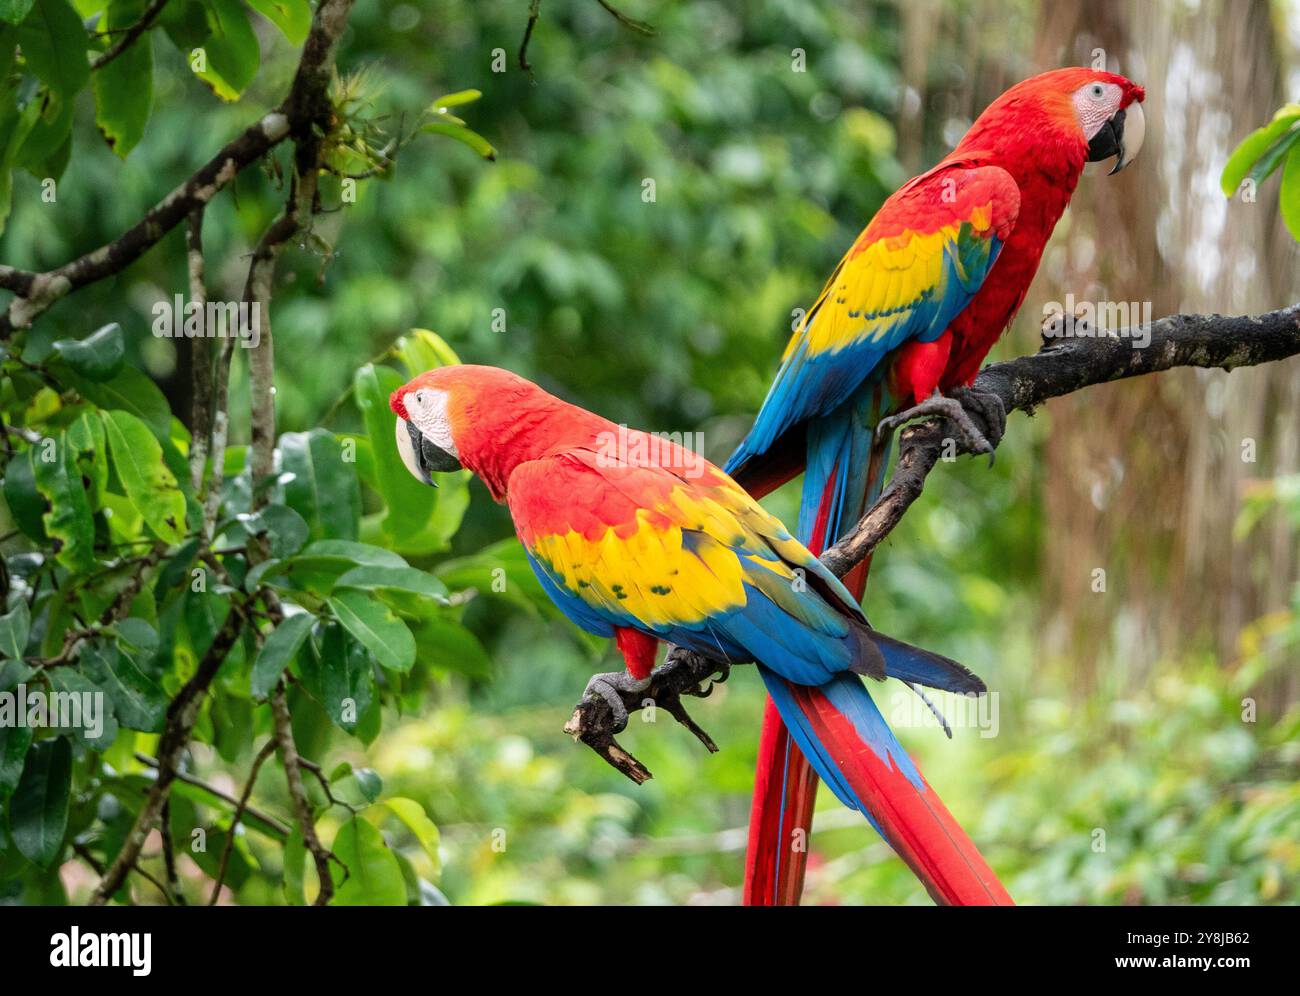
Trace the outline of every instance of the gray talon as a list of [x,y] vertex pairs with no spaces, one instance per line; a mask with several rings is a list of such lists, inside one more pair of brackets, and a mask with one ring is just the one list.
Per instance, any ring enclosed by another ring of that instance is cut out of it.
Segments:
[[625,730],[628,722],[628,711],[623,698],[623,694],[634,694],[645,691],[650,685],[650,678],[638,681],[625,671],[594,674],[584,688],[583,699],[597,695],[609,705],[614,718],[616,733]]
[[994,447],[998,446],[1004,436],[1007,422],[1007,410],[1000,396],[994,393],[977,391],[972,388],[960,388],[951,393],[968,412],[973,412],[980,417],[986,427],[985,437]]
[[897,428],[914,419],[926,416],[939,416],[948,418],[956,425],[962,437],[963,448],[973,453],[993,453],[994,447],[985,436],[975,425],[967,411],[956,398],[942,396],[937,391],[931,397],[909,409],[881,420],[876,429],[876,439],[883,439]]

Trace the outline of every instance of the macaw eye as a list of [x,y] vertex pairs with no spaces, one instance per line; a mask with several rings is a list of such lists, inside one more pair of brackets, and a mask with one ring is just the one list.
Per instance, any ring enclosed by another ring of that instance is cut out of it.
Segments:
[[1104,97],[1105,93],[1104,87],[1099,83],[1095,83],[1090,88],[1090,96],[1095,100],[1100,100]]

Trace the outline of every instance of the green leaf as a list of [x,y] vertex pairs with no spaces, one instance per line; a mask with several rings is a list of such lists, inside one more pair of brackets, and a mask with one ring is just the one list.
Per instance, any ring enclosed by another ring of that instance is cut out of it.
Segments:
[[73,447],[75,458],[83,476],[91,480],[94,485],[92,498],[102,496],[107,489],[108,481],[108,454],[103,426],[95,411],[88,409],[80,414],[68,428],[68,442]]
[[1269,124],[1253,132],[1237,147],[1228,160],[1221,175],[1221,188],[1226,197],[1232,197],[1255,164],[1275,142],[1281,136],[1300,121],[1300,103],[1293,103],[1282,106]]
[[476,132],[463,125],[450,122],[432,122],[422,126],[421,130],[427,133],[442,135],[453,139],[466,145],[482,157],[489,160],[496,160],[496,150],[488,141]]
[[474,588],[484,594],[490,593],[503,597],[522,608],[534,612],[540,609],[549,612],[554,611],[554,604],[546,594],[529,564],[525,550],[515,537],[511,536],[495,543],[470,556],[446,561],[437,567],[437,574],[452,590]]
[[369,802],[375,802],[383,792],[383,780],[376,771],[370,768],[356,768],[351,771],[351,775],[363,797]]
[[90,70],[87,55],[89,40],[79,14],[64,0],[37,0],[30,14],[19,26],[18,33],[20,46],[32,72],[65,100],[69,100],[88,82]]
[[336,583],[335,588],[353,588],[377,592],[390,591],[409,593],[444,605],[448,603],[448,590],[441,580],[422,570],[406,567],[358,567],[342,575]]
[[279,28],[291,44],[297,46],[302,44],[308,33],[311,21],[311,10],[307,0],[249,0],[250,5]]
[[102,409],[126,411],[146,423],[159,442],[169,438],[172,418],[169,404],[159,388],[144,372],[132,366],[125,366],[111,380],[101,383],[90,380],[70,371],[65,378],[81,397]]
[[435,113],[443,109],[475,102],[482,97],[482,91],[475,89],[467,89],[438,97],[431,104],[429,110]]
[[53,343],[54,353],[69,367],[90,380],[102,382],[113,378],[122,367],[124,360],[124,337],[119,323],[112,323],[97,330],[82,340],[62,339]]
[[214,731],[213,743],[222,759],[231,764],[236,764],[254,738],[254,705],[251,700],[219,691],[213,698],[210,710]]
[[307,854],[305,843],[301,829],[295,826],[285,842],[282,853],[283,871],[283,891],[287,904],[291,906],[306,906],[304,876]]
[[315,617],[308,613],[299,613],[286,617],[265,640],[254,663],[250,678],[252,693],[258,699],[266,699],[276,686],[284,670],[297,654],[315,622]]
[[0,617],[0,657],[20,661],[24,654],[30,630],[30,614],[26,601],[19,599],[13,609]]
[[276,558],[289,557],[298,552],[308,540],[309,527],[300,514],[286,505],[272,504],[253,514],[239,517],[239,521],[250,534],[268,536],[271,555]]
[[409,671],[415,662],[415,640],[408,627],[385,606],[358,592],[347,591],[331,596],[327,601],[335,615],[347,630],[371,652],[382,666],[401,672]]
[[368,822],[354,817],[341,827],[332,844],[331,850],[348,869],[349,874],[336,893],[333,903],[339,906],[405,906],[406,896],[401,870],[395,857],[385,844],[379,831]]
[[312,653],[301,659],[303,685],[318,701],[336,725],[350,733],[355,732],[363,716],[374,700],[374,681],[373,660],[365,647],[347,638],[343,628],[336,623],[329,623],[321,628],[318,642],[313,640]]
[[174,476],[163,460],[162,448],[145,423],[131,414],[121,411],[106,411],[101,413],[115,468],[128,497],[157,536],[168,543],[179,543],[184,539],[186,520],[186,502]]
[[154,588],[156,596],[161,600],[170,589],[189,584],[191,578],[190,568],[203,542],[201,538],[197,537],[178,547],[173,556],[166,561],[157,573]]
[[434,879],[439,876],[441,869],[440,859],[438,851],[440,836],[438,828],[428,816],[422,806],[414,800],[402,797],[394,797],[386,800],[382,803],[410,830],[432,862]]
[[20,24],[27,16],[34,4],[34,0],[0,0],[0,20],[13,25]]
[[408,372],[409,377],[413,378],[429,370],[444,366],[457,365],[461,362],[454,350],[437,334],[427,329],[413,328],[404,336],[400,337],[394,345],[394,349]]
[[61,737],[37,744],[28,752],[24,769],[9,804],[10,828],[14,843],[23,855],[42,868],[49,868],[61,851],[68,820],[68,807],[71,784],[71,748],[67,739]]
[[[72,711],[66,716],[71,722],[55,724],[53,728],[63,735],[80,737],[91,748],[98,751],[106,750],[116,741],[119,725],[109,705],[112,699],[105,691],[81,672],[71,667],[61,667],[48,670],[47,677],[51,691]],[[97,735],[92,736],[92,719],[99,728]],[[87,707],[96,710],[92,713],[87,711]]]
[[32,454],[36,487],[49,505],[43,516],[44,528],[50,539],[59,563],[73,570],[87,569],[93,561],[94,528],[90,506],[75,459],[75,451],[63,432],[56,441],[46,439],[34,447]]
[[[95,71],[92,84],[96,111],[96,122],[103,137],[115,154],[124,159],[142,138],[151,112],[153,60],[151,32],[147,32],[110,62]],[[114,0],[102,22],[102,31],[120,30],[138,22],[147,4],[145,0]]]
[[1296,127],[1287,132],[1270,147],[1251,169],[1249,177],[1257,186],[1265,180],[1283,161],[1288,151],[1300,142],[1300,127]]
[[226,101],[236,101],[256,75],[260,62],[260,49],[247,15],[238,0],[206,0],[205,6],[210,34],[203,46],[206,57],[206,68],[196,74],[208,84],[219,98]]
[[139,669],[131,657],[109,644],[97,641],[83,648],[81,658],[86,675],[106,691],[113,704],[116,717],[121,727],[147,732],[161,732],[168,703],[167,697],[155,681]]
[[427,665],[438,667],[479,678],[489,678],[492,672],[491,657],[477,637],[462,624],[452,619],[442,618],[423,618],[413,626],[420,660]]
[[0,724],[0,804],[8,799],[14,792],[24,768],[26,756],[33,739],[33,731],[27,726]]
[[49,542],[43,522],[45,500],[37,489],[32,462],[34,450],[30,449],[16,454],[6,464],[3,490],[5,499],[16,524],[26,536],[41,543]]
[[1300,243],[1300,142],[1292,146],[1284,167],[1280,192],[1280,210],[1284,222],[1295,240]]
[[[40,100],[31,99],[20,112],[14,101],[15,92],[10,85],[0,88],[0,146],[0,196],[0,233],[2,233],[12,205],[12,171],[28,138],[39,121],[42,109]],[[13,30],[6,28],[0,34],[0,42],[9,45],[13,44]]]
[[406,561],[396,554],[372,545],[340,540],[321,540],[310,544],[296,556],[275,563],[265,562],[250,572],[248,584],[253,580],[266,581],[282,576],[293,587],[322,594],[332,589],[338,577],[357,566],[408,567]]
[[318,428],[306,433],[285,433],[280,440],[281,467],[284,474],[292,476],[284,484],[285,502],[302,516],[309,526],[311,539],[332,539],[357,540],[361,501],[355,463],[344,461],[344,450],[338,439],[325,429]]
[[201,47],[211,34],[203,4],[197,0],[169,0],[158,17],[158,22],[178,50],[188,58],[193,49]]

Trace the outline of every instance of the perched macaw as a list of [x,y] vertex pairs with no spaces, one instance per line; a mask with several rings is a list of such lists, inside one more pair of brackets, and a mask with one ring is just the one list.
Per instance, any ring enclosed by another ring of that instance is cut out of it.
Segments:
[[[1047,242],[1087,163],[1115,157],[1114,174],[1135,158],[1144,136],[1143,89],[1120,75],[1074,67],[1036,76],[1008,89],[983,112],[950,155],[889,197],[835,269],[816,302],[797,325],[754,426],[725,466],[737,482],[758,498],[805,470],[796,536],[817,554],[850,531],[880,492],[889,458],[891,429],[920,413],[953,416],[973,450],[992,452],[992,446],[962,407],[977,409],[997,441],[1006,419],[998,399],[968,390],[989,350],[1008,326],[1024,298]],[[800,754],[810,735],[806,726],[786,733],[790,712],[779,699],[792,691],[778,687],[765,715],[752,811],[746,877],[746,901],[757,905],[798,903],[807,853],[790,842],[810,824],[819,763]],[[906,757],[864,689],[854,700],[857,711],[871,716],[869,745],[877,754]],[[933,893],[936,882],[960,880],[965,868],[936,865],[919,873]],[[902,829],[914,835],[939,832],[922,807],[913,809],[921,820]],[[862,598],[868,562],[844,580],[854,598]],[[831,715],[838,711],[828,695],[812,692],[818,708]],[[899,798],[868,803],[866,807],[907,804]],[[893,786],[906,796],[909,784],[896,780]]]
[[[628,673],[596,676],[589,689],[641,690],[647,686],[660,641],[676,644],[727,662],[756,661],[765,684],[812,766],[846,805],[860,809],[914,869],[961,868],[951,880],[927,880],[937,900],[967,903],[1009,901],[995,877],[901,748],[859,748],[884,743],[883,724],[858,676],[895,678],[957,692],[982,693],[984,684],[957,662],[886,637],[870,627],[856,600],[816,557],[727,475],[697,455],[569,404],[521,377],[497,368],[465,365],[440,368],[421,375],[392,394],[398,448],[407,467],[420,480],[433,484],[433,473],[466,467],[483,480],[493,497],[507,505],[534,572],[548,595],[570,620],[591,633],[615,639]],[[603,691],[618,712],[623,700]]]

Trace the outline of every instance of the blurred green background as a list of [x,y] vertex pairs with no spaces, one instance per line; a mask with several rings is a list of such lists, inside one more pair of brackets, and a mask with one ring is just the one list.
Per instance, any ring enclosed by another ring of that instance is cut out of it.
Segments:
[[[391,178],[361,183],[358,199],[317,219],[334,252],[299,246],[284,255],[274,304],[280,429],[358,429],[346,397],[356,369],[412,327],[435,329],[466,361],[508,366],[572,401],[647,430],[702,432],[707,456],[723,460],[760,404],[796,309],[809,304],[844,249],[892,189],[945,153],[992,96],[1032,72],[1096,59],[1146,85],[1151,132],[1138,165],[1115,179],[1089,170],[1015,327],[993,358],[1034,350],[1043,302],[1074,295],[1152,301],[1156,312],[1265,310],[1297,299],[1297,249],[1277,228],[1275,188],[1253,205],[1225,202],[1214,186],[1227,152],[1300,84],[1294,3],[874,2],[620,3],[656,28],[651,38],[625,28],[592,0],[544,0],[524,72],[515,61],[528,11],[526,0],[357,4],[339,58],[343,69],[371,66],[368,100],[384,127],[397,132],[439,94],[471,87],[484,92],[462,115],[499,150],[492,164],[454,143],[424,135],[401,149]],[[965,661],[998,693],[996,737],[959,727],[951,743],[929,725],[899,734],[1020,903],[1274,903],[1300,900],[1300,589],[1297,585],[1300,393],[1294,360],[1266,370],[1179,374],[1089,391],[1012,422],[994,468],[967,459],[942,467],[875,563],[866,604],[876,626]],[[638,789],[560,731],[591,672],[619,666],[612,653],[525,599],[479,589],[463,616],[487,655],[436,671],[428,696],[368,746],[337,731],[324,753],[379,772],[388,793],[418,799],[441,831],[441,873],[419,866],[452,903],[737,903],[762,695],[757,676],[743,668],[691,711],[723,748],[711,757],[673,721],[634,722],[622,740],[656,775]],[[47,269],[112,238],[285,90],[298,53],[260,21],[264,66],[244,100],[221,106],[169,46],[155,46],[155,117],[125,162],[95,140],[90,106],[78,107],[78,151],[50,207],[32,176],[15,175],[14,212],[2,242],[5,262]],[[135,359],[178,405],[187,396],[186,356],[148,333],[153,303],[185,287],[180,231],[124,273],[56,305],[35,334],[56,338],[121,321]],[[822,792],[805,901],[812,903],[928,903],[916,881],[869,829]],[[211,295],[237,298],[251,245],[282,203],[274,178],[252,169],[207,214]],[[508,518],[478,484],[451,550],[417,562],[436,569],[511,536]],[[203,777],[236,792],[246,770],[196,747]],[[273,860],[231,893],[238,902],[277,901]],[[246,438],[246,380],[236,358],[235,437]],[[284,806],[278,780],[265,778],[254,801]],[[793,493],[769,500],[778,516],[793,518]],[[1244,439],[1257,440],[1257,462],[1242,463]],[[883,689],[882,708],[890,717],[897,689]],[[251,868],[263,842],[247,835]]]

